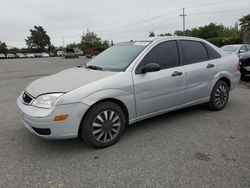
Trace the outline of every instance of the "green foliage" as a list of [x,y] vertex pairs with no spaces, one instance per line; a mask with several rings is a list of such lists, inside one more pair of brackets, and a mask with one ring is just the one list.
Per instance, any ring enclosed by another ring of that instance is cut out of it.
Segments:
[[220,47],[225,45],[234,44],[238,44],[242,43],[242,39],[238,38],[230,37],[218,37],[216,38],[211,38],[207,39],[208,41],[215,45]]
[[73,43],[69,44],[65,47],[68,48],[80,48],[81,44],[80,46],[80,43]]
[[172,34],[170,33],[167,33],[158,35],[159,36],[172,36]]
[[25,40],[27,46],[34,51],[41,52],[47,50],[50,46],[51,45],[50,38],[47,34],[45,30],[44,30],[42,26],[35,26],[33,27],[35,28],[30,30],[31,35],[26,39]]
[[174,35],[179,36],[183,36],[184,35],[183,31],[177,30],[174,32]]
[[0,53],[4,53],[4,54],[8,53],[7,45],[3,42],[0,41]]
[[85,54],[90,54],[95,55],[101,52],[109,47],[110,45],[108,41],[102,41],[101,37],[100,39],[97,34],[93,32],[87,32],[86,34],[82,36],[82,39],[80,45],[81,49],[83,50]]
[[241,30],[243,34],[243,39],[244,43],[249,43],[250,45],[250,14],[249,14],[245,16],[244,15],[241,19],[240,17],[240,22]]
[[221,24],[210,23],[209,25],[206,25],[203,27],[194,28],[190,30],[186,30],[185,33],[181,31],[175,31],[175,35],[181,36],[184,35],[188,36],[201,38],[205,39],[218,46],[222,46],[228,44],[242,43],[242,41],[240,33],[237,29],[236,27],[232,28],[228,28],[224,26]]
[[20,51],[20,49],[16,48],[10,48],[9,51],[9,53],[16,54],[14,53],[19,53]]
[[149,37],[155,37],[155,33],[152,31],[150,32],[149,33]]

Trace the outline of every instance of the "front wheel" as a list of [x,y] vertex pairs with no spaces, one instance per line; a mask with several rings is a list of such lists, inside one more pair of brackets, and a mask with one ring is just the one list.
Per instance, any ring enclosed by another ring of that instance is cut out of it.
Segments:
[[218,111],[224,109],[228,101],[229,97],[229,87],[227,83],[223,81],[218,81],[215,85],[211,94],[210,98],[209,105],[208,105],[211,110]]
[[92,107],[88,112],[81,125],[80,134],[85,143],[94,147],[99,148],[109,147],[110,146],[117,142],[121,136],[124,130],[126,122],[126,119],[123,111],[121,107],[116,104],[112,102],[102,102]]

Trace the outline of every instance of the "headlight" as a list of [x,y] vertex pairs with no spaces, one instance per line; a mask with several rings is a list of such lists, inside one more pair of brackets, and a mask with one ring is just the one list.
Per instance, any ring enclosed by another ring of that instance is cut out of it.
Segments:
[[38,97],[33,101],[32,105],[37,107],[44,108],[48,109],[52,107],[58,98],[64,94],[62,93],[55,93],[51,94],[45,94]]

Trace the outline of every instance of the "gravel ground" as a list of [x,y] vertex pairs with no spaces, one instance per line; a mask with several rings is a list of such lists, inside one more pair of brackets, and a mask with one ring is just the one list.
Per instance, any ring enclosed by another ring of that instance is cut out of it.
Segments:
[[56,141],[48,141],[36,137],[23,126],[19,118],[16,103],[17,97],[25,86],[35,79],[81,64],[86,60],[82,58],[69,60],[61,58],[27,59],[0,60],[0,118],[1,122],[0,137],[0,187],[105,187],[188,187],[213,187],[224,188],[239,187],[246,188],[250,186],[250,81],[241,82],[237,88],[232,91],[228,105],[222,112],[211,112],[201,105],[173,112],[143,121],[127,127],[123,136],[117,144],[109,148],[98,150],[88,147],[79,139]]

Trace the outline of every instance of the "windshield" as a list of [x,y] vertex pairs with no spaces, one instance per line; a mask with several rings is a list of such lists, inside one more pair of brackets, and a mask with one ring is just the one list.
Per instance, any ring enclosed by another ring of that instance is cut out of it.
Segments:
[[239,46],[223,46],[221,49],[227,52],[234,53],[236,53],[239,48]]
[[121,43],[111,47],[106,50],[87,63],[87,66],[91,68],[92,67],[99,67],[99,70],[116,71],[125,71],[125,70],[132,62],[145,48],[150,42],[129,42],[125,43]]

